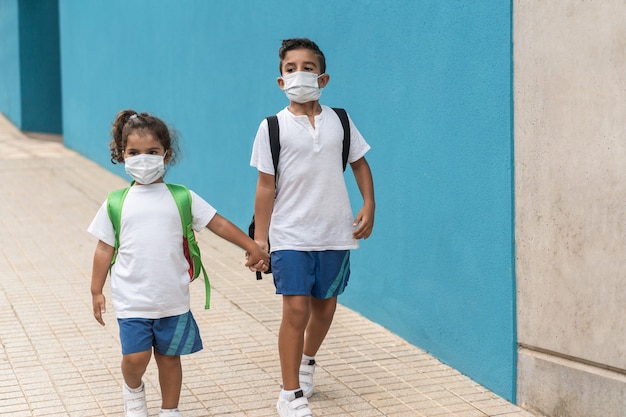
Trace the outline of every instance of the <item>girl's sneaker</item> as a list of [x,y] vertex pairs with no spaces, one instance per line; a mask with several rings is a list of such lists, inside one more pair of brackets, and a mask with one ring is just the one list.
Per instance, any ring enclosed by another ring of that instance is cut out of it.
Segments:
[[145,387],[142,381],[141,386],[137,389],[130,389],[124,382],[123,387],[123,396],[125,404],[125,417],[149,417],[145,395]]
[[182,417],[182,415],[178,409],[169,410],[165,410],[161,409],[159,415],[159,417]]
[[314,391],[314,383],[313,378],[315,370],[315,360],[309,360],[303,359],[300,366],[299,371],[299,383],[305,397],[309,398],[313,395]]
[[306,398],[301,389],[290,395],[288,400],[283,399],[280,394],[277,404],[277,410],[280,417],[314,417],[309,407],[307,398]]

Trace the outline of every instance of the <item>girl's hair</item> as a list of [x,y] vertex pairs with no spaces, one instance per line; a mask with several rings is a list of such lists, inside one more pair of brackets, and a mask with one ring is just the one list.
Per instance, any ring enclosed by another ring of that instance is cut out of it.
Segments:
[[114,164],[124,162],[124,151],[126,147],[128,135],[136,131],[142,131],[143,134],[148,133],[152,134],[170,154],[168,164],[174,164],[178,153],[178,138],[176,132],[168,127],[163,121],[158,118],[145,113],[139,113],[130,109],[119,111],[112,125],[111,133],[112,139],[109,144],[111,155],[111,162]]
[[326,65],[325,56],[316,43],[307,38],[293,38],[291,39],[286,39],[282,41],[281,46],[279,50],[279,71],[282,76],[282,64],[286,54],[289,51],[297,49],[308,49],[314,53],[318,58],[319,61],[321,74],[326,73]]

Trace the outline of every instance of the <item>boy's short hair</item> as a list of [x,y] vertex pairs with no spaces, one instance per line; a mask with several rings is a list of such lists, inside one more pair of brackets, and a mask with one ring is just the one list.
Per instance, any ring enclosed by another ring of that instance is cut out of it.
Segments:
[[279,65],[279,71],[282,76],[282,64],[286,54],[289,51],[299,49],[307,49],[311,51],[318,57],[320,66],[320,75],[326,73],[326,67],[325,56],[316,43],[307,38],[294,38],[290,39],[286,39],[282,41],[282,44],[279,50],[279,56],[280,60]]

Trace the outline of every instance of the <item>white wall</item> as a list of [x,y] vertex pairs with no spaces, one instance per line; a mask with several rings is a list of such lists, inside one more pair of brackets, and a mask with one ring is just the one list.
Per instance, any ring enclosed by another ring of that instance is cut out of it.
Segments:
[[626,416],[626,45],[626,0],[584,1],[580,0],[544,1],[515,0],[514,5],[514,54],[516,233],[519,361],[518,366],[518,403],[554,417]]

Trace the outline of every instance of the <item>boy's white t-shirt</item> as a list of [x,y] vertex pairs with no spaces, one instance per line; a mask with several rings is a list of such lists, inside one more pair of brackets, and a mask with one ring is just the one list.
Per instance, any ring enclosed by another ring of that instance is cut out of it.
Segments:
[[[269,238],[272,251],[285,250],[312,251],[355,249],[359,244],[352,236],[354,219],[345,182],[342,163],[343,129],[339,118],[332,108],[322,105],[322,112],[315,117],[315,129],[311,125],[307,116],[296,116],[286,108],[277,113],[281,148],[278,166],[277,194],[270,222]],[[250,164],[261,172],[274,175],[267,122],[264,118],[259,127],[254,142]],[[348,163],[352,163],[363,157],[370,147],[349,118],[351,135]]]
[[[188,272],[189,264],[184,256],[182,224],[178,208],[166,184],[157,183],[148,185],[135,185],[131,187],[122,206],[120,234],[120,245],[115,263],[112,268],[110,281],[113,307],[118,318],[143,318],[154,319],[183,314],[190,310],[189,284],[191,279]],[[114,229],[107,212],[106,200],[88,228],[89,232],[103,242],[111,246],[115,245]],[[190,189],[192,200],[193,229],[199,232],[209,223],[217,212],[213,207]]]

